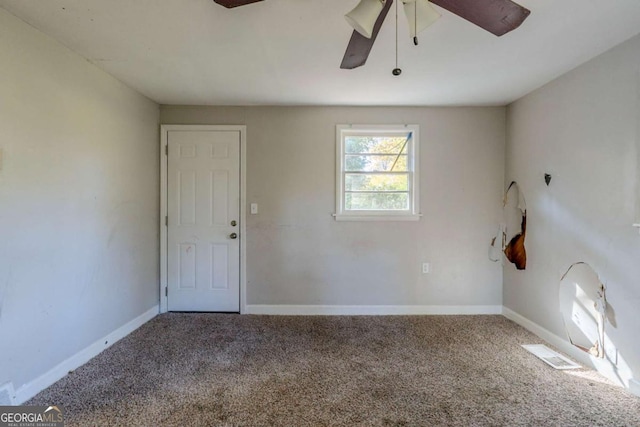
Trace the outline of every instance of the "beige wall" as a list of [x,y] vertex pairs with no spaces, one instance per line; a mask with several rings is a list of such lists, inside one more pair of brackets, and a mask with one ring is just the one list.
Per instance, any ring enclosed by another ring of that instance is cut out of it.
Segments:
[[[259,214],[247,217],[247,252],[248,304],[335,305],[501,305],[502,274],[500,265],[489,262],[487,255],[488,243],[500,219],[504,160],[505,108],[371,108],[321,107],[195,107],[161,106],[162,124],[247,124],[247,202],[259,203]],[[420,201],[423,218],[418,222],[336,222],[331,215],[335,209],[335,125],[342,123],[374,124],[383,123],[416,123],[420,125],[421,142]],[[421,274],[421,262],[431,262],[432,274]]]
[[[640,36],[631,40],[587,63],[509,106],[507,118],[507,166],[506,181],[516,179],[527,197],[528,223],[526,246],[529,257],[527,271],[518,272],[509,264],[504,271],[504,305],[560,337],[565,336],[558,300],[559,279],[570,265],[577,261],[588,262],[599,274],[607,289],[607,297],[615,312],[615,325],[606,325],[607,333],[619,351],[620,358],[628,363],[636,378],[640,377],[640,318],[637,313],[640,302],[640,235],[631,225],[639,217],[636,211],[637,161],[640,114]],[[629,379],[623,363],[619,363],[617,376]],[[550,187],[544,185],[543,176],[545,172],[553,175]]]
[[48,371],[58,364],[158,304],[158,227],[159,203],[158,106],[125,86],[64,47],[0,8],[0,149],[2,153],[0,178],[0,384],[11,381],[17,389]]

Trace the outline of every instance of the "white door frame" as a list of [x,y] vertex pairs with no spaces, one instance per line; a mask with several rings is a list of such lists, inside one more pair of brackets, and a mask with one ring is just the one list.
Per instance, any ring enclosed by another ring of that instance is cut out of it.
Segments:
[[246,202],[245,198],[246,192],[246,126],[242,125],[161,125],[160,158],[161,180],[160,221],[160,313],[168,312],[168,300],[166,292],[168,285],[168,227],[165,219],[168,214],[168,160],[167,151],[169,131],[198,131],[240,131],[240,137],[240,255],[240,313],[244,314],[246,310]]

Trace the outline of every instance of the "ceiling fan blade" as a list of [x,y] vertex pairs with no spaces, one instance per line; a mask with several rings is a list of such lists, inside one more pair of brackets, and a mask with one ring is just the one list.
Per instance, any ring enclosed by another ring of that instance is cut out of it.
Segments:
[[246,5],[257,2],[261,1],[263,0],[214,0],[214,2],[223,6],[227,8],[233,8]]
[[505,34],[519,27],[523,21],[531,14],[529,10],[509,0],[429,0],[433,3],[498,36]]
[[371,38],[367,38],[354,30],[344,55],[340,68],[343,69],[353,69],[364,65],[367,59],[381,27],[391,7],[393,0],[387,0],[384,5],[383,9],[379,15],[374,26]]

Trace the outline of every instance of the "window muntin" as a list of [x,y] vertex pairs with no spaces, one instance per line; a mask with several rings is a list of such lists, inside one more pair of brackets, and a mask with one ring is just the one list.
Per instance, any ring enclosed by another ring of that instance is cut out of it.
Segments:
[[361,126],[350,126],[338,125],[337,130],[337,171],[337,219],[359,219],[364,216],[368,219],[392,216],[399,220],[401,216],[417,220],[417,168],[416,168],[418,129],[417,125]]

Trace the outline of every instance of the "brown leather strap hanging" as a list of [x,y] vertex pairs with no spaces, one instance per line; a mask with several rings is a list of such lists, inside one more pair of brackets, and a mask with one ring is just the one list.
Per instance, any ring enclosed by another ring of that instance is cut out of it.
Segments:
[[504,253],[508,260],[514,264],[518,270],[524,270],[526,267],[526,252],[524,244],[526,233],[526,212],[522,214],[521,232],[515,235],[506,246],[504,250]]

